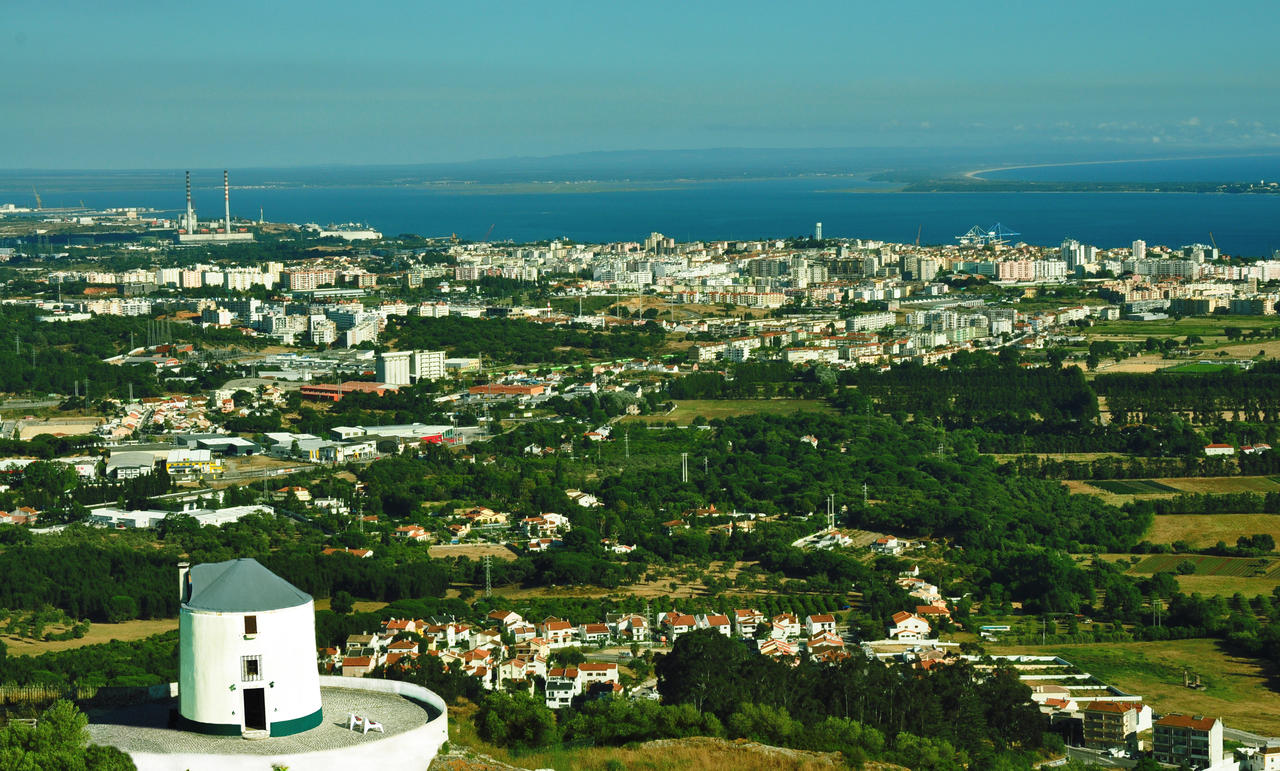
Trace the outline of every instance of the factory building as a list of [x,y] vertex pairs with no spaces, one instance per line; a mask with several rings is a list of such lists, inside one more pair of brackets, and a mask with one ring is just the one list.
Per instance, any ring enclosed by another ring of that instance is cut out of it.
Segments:
[[202,226],[197,218],[192,199],[190,177],[190,172],[186,171],[186,211],[179,217],[178,244],[248,242],[254,240],[253,234],[247,230],[233,231],[231,223],[229,196],[229,173],[224,169],[224,192],[225,218],[222,223]]

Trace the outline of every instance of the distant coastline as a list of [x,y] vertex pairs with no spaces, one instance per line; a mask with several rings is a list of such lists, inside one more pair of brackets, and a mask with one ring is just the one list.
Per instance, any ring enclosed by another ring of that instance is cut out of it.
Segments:
[[990,182],[983,175],[997,172],[1037,168],[1062,168],[1101,165],[1109,165],[1187,161],[1274,157],[1276,153],[1248,153],[1244,154],[1210,155],[1160,157],[1123,159],[1020,164],[984,168],[965,171],[960,175],[965,178]]

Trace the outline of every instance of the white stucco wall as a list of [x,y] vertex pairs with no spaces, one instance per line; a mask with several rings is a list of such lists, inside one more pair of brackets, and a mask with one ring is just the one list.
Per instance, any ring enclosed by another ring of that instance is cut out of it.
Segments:
[[[313,602],[291,608],[251,613],[219,613],[182,608],[180,614],[180,711],[184,718],[208,724],[244,724],[244,688],[264,688],[268,724],[309,716],[321,708],[318,673],[316,668]],[[255,682],[242,682],[241,656],[261,656],[261,679]],[[258,633],[247,639],[244,633],[244,618],[249,615],[256,616]]]
[[387,737],[372,732],[352,746],[340,749],[287,755],[175,754],[129,753],[139,771],[269,771],[278,765],[299,771],[349,771],[368,768],[392,768],[398,771],[426,771],[443,743],[448,740],[447,706],[434,692],[417,685],[389,680],[371,680],[324,676],[319,678],[325,688],[344,688],[396,694],[430,706],[440,713],[435,719],[413,730]]

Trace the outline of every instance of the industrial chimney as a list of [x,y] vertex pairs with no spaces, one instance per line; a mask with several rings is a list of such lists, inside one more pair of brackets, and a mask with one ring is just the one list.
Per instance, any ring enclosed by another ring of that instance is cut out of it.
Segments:
[[229,203],[229,178],[228,171],[224,169],[224,191],[225,213],[225,233],[230,235],[231,231],[231,221]]
[[186,173],[186,209],[185,218],[183,221],[183,227],[189,234],[195,231],[195,218],[192,201],[189,169]]

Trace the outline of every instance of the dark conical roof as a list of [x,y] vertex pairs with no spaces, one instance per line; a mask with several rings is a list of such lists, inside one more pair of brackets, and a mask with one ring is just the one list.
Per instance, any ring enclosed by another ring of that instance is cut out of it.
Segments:
[[223,562],[201,564],[190,568],[190,597],[183,605],[193,610],[220,612],[262,612],[295,607],[312,602],[312,597],[273,573],[251,558],[242,558]]

